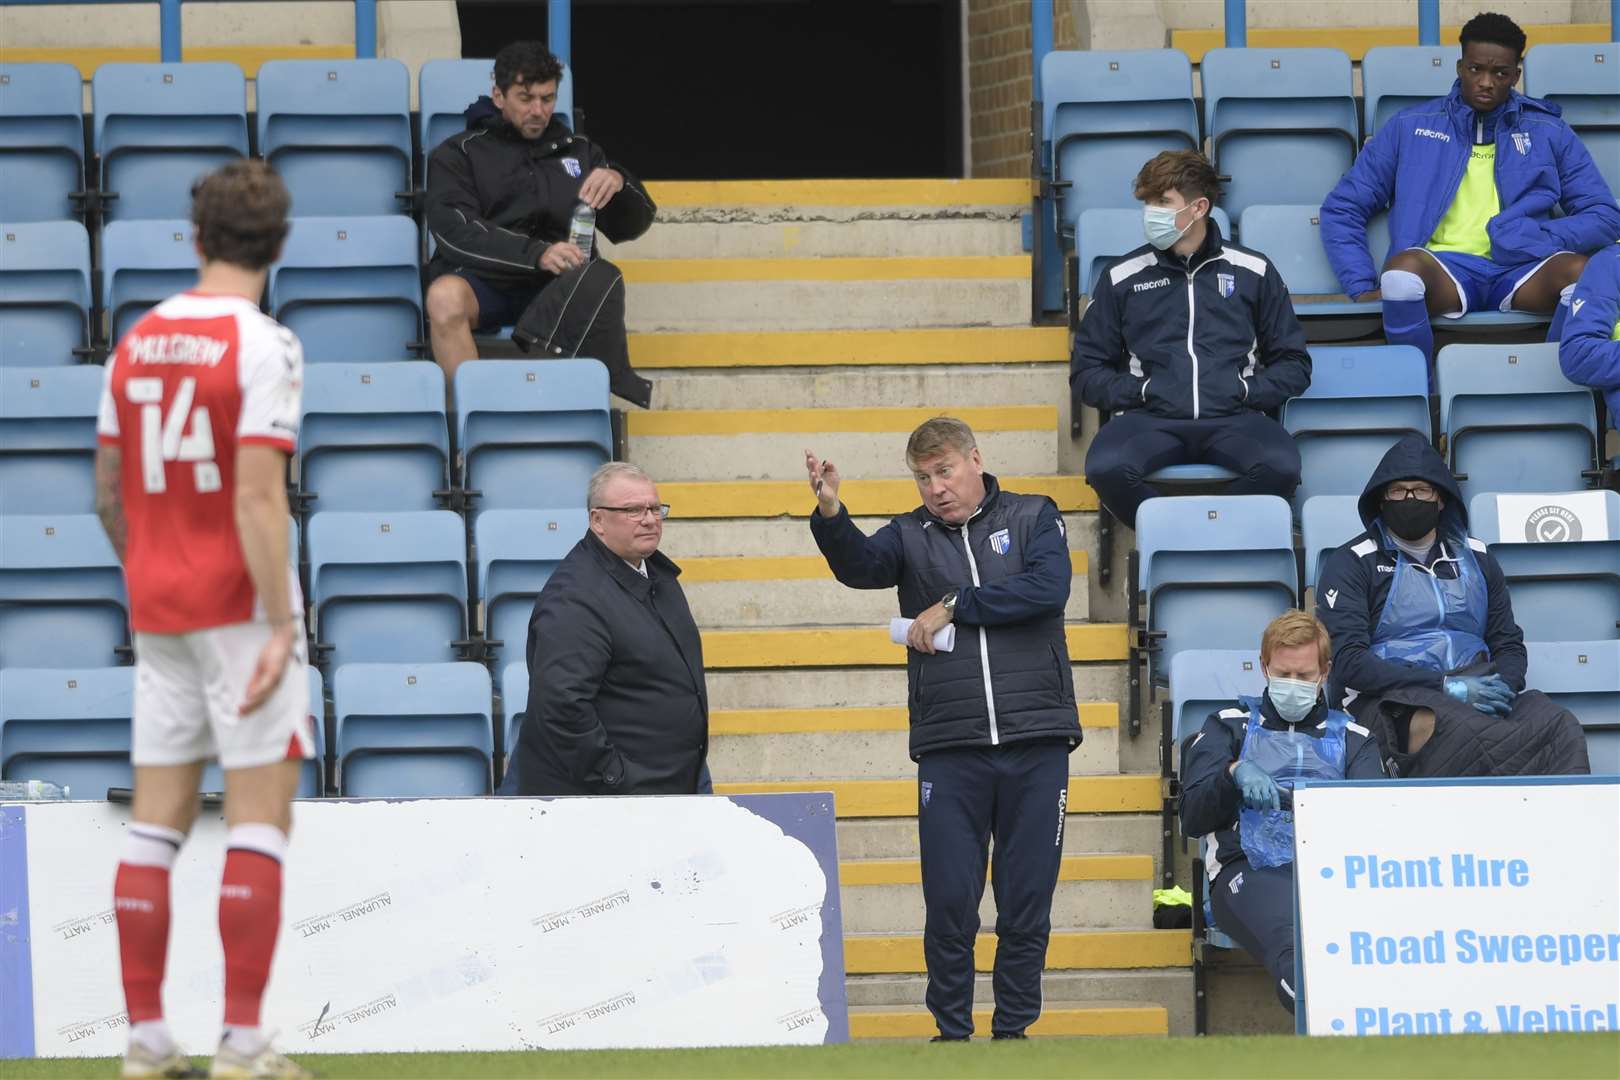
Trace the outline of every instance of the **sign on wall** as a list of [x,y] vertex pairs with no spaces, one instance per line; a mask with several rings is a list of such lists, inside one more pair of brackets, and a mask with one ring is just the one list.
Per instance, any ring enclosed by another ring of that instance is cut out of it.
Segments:
[[[297,802],[285,874],[283,922],[263,1021],[288,1053],[557,1049],[835,1042],[848,1040],[832,799],[826,794],[757,796],[582,799],[446,799]],[[37,803],[0,807],[0,906],[21,914],[0,927],[0,1056],[118,1056],[128,1039],[110,891],[129,811],[106,803]],[[181,1045],[206,1053],[217,1039],[222,1013],[223,962],[217,928],[217,896],[224,855],[224,822],[211,814],[199,821],[174,868],[166,1012]]]

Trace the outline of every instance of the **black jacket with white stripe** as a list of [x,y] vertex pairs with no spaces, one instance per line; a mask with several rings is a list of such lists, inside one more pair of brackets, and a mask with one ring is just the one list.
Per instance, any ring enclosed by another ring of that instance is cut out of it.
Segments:
[[[1242,752],[1248,719],[1247,709],[1236,706],[1213,712],[1183,751],[1181,763],[1180,818],[1184,837],[1209,837],[1212,846],[1204,853],[1207,877],[1212,881],[1223,868],[1245,858],[1238,830],[1242,796],[1229,771]],[[1385,779],[1378,743],[1363,726],[1351,720],[1345,728],[1345,780]],[[1324,733],[1329,710],[1324,699],[1319,697],[1316,706],[1294,730],[1318,738]],[[1289,725],[1278,716],[1267,695],[1260,695],[1262,724],[1268,730],[1288,730]]]
[[541,287],[554,277],[538,268],[538,259],[551,242],[566,240],[582,180],[598,167],[611,167],[624,177],[624,188],[597,213],[597,232],[616,243],[634,239],[651,227],[657,208],[640,182],[587,137],[574,134],[563,121],[555,117],[539,139],[527,140],[509,124],[488,97],[482,97],[467,110],[468,128],[434,148],[428,158],[426,222],[436,246],[429,268],[432,279],[460,268],[503,285]]
[[1208,219],[1205,240],[1189,259],[1145,245],[1108,265],[1099,278],[1075,337],[1071,361],[1070,390],[1076,410],[1084,403],[1110,413],[1138,409],[1163,418],[1194,419],[1237,415],[1246,410],[1270,411],[1305,390],[1311,379],[1305,334],[1295,315],[1287,288],[1274,266],[1263,255],[1225,240],[1213,219]]

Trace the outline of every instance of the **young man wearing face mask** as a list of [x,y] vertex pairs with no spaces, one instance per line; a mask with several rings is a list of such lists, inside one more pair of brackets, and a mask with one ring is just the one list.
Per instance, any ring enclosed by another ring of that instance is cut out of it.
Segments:
[[1333,552],[1324,564],[1316,590],[1317,614],[1333,636],[1333,676],[1328,695],[1375,733],[1391,776],[1564,775],[1590,772],[1584,735],[1577,719],[1538,691],[1526,690],[1527,653],[1512,611],[1505,575],[1481,541],[1467,535],[1467,512],[1456,481],[1437,452],[1423,438],[1410,434],[1387,452],[1366,485],[1358,506],[1367,530]]
[[1070,382],[1073,408],[1089,405],[1114,416],[1094,437],[1085,462],[1086,477],[1111,513],[1132,527],[1141,502],[1160,493],[1144,477],[1171,464],[1220,465],[1238,474],[1227,493],[1291,495],[1300,478],[1300,456],[1292,438],[1268,414],[1310,383],[1310,357],[1285,284],[1266,256],[1226,240],[1209,216],[1221,191],[1215,170],[1201,154],[1187,150],[1162,152],[1143,167],[1135,181],[1135,196],[1144,202],[1144,230],[1148,243],[1108,265],[1097,282],[1073,343]]
[[1297,780],[1381,779],[1384,775],[1377,744],[1366,728],[1326,703],[1322,690],[1329,668],[1330,642],[1326,628],[1306,611],[1288,610],[1265,629],[1259,654],[1267,678],[1266,693],[1212,714],[1182,755],[1180,812],[1183,835],[1209,838],[1204,862],[1215,923],[1261,962],[1275,981],[1278,998],[1291,1013],[1295,1008],[1292,789]]

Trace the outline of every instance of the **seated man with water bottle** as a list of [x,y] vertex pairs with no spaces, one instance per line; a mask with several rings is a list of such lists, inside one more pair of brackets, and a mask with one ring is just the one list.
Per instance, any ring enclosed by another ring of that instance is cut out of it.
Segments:
[[426,304],[434,357],[450,379],[461,362],[478,356],[472,333],[514,324],[513,340],[522,350],[544,358],[591,356],[607,365],[612,393],[643,408],[651,406],[651,383],[635,375],[628,358],[622,273],[592,251],[596,231],[616,243],[635,239],[651,226],[657,209],[639,181],[554,113],[563,66],[538,42],[515,42],[495,57],[492,92],[467,107],[467,128],[431,150],[428,160],[426,221],[434,246]]
[[1212,714],[1182,755],[1180,814],[1183,835],[1209,838],[1205,861],[1214,925],[1237,941],[1262,964],[1275,982],[1279,1000],[1291,1013],[1295,1008],[1295,954],[1292,789],[1298,780],[1381,779],[1384,775],[1377,742],[1344,712],[1329,707],[1323,692],[1330,664],[1330,640],[1325,626],[1308,612],[1291,609],[1272,621],[1261,638],[1260,659],[1268,684],[1259,698],[1240,697],[1235,705]]

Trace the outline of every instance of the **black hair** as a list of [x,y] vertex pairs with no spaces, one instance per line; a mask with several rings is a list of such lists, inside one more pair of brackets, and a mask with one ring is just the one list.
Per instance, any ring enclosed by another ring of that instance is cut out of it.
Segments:
[[535,41],[519,41],[508,44],[499,51],[494,60],[493,84],[504,93],[515,84],[526,85],[548,82],[561,79],[563,66],[543,43]]
[[1462,27],[1459,37],[1460,46],[1465,50],[1471,41],[1502,46],[1510,50],[1518,57],[1522,58],[1526,48],[1527,40],[1525,33],[1510,17],[1496,13],[1479,13]]

